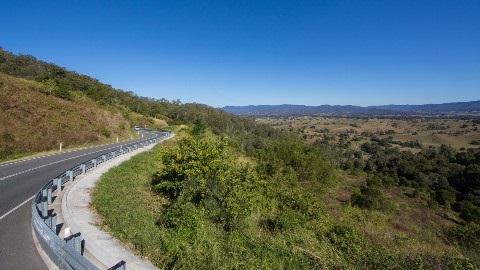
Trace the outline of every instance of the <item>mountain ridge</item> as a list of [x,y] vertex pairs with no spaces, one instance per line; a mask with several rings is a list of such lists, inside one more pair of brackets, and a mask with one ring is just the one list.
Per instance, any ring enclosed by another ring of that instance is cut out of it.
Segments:
[[438,114],[445,115],[471,115],[480,116],[480,100],[477,101],[455,102],[436,104],[410,105],[383,105],[371,106],[341,105],[331,105],[327,104],[316,106],[287,104],[275,105],[258,105],[236,106],[224,106],[221,109],[227,112],[238,115],[247,116],[278,115],[329,115],[333,116],[348,115],[364,115],[368,116],[379,115],[417,115],[415,114],[426,115]]

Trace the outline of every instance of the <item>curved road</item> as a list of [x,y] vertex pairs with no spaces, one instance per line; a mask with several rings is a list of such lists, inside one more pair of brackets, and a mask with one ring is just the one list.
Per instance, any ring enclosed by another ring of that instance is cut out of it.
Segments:
[[138,139],[126,142],[110,144],[73,151],[44,156],[27,160],[13,162],[9,162],[0,164],[0,269],[4,270],[11,269],[47,269],[43,261],[37,251],[34,245],[31,226],[31,204],[33,197],[42,187],[46,182],[63,172],[77,165],[125,145],[162,135],[163,132],[150,132],[146,131],[143,138]]

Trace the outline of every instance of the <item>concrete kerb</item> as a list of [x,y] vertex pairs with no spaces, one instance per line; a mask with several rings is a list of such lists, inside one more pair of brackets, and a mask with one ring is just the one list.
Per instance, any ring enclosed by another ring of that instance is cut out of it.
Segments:
[[[120,156],[100,165],[95,169],[84,175],[79,176],[70,186],[66,188],[62,201],[62,213],[66,226],[70,227],[71,233],[82,232],[82,237],[85,241],[85,248],[101,265],[96,266],[102,269],[107,269],[111,267],[122,260],[125,261],[128,269],[157,269],[153,264],[136,256],[130,251],[123,247],[119,241],[111,236],[107,233],[100,230],[95,226],[95,215],[89,210],[90,198],[90,193],[99,179],[101,175],[110,169],[129,159],[133,156],[140,153],[151,149],[156,144],[153,144]],[[168,139],[175,135],[171,135]]]

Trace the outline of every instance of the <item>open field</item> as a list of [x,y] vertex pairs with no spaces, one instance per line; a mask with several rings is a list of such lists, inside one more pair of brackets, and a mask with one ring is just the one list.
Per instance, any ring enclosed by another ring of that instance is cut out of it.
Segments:
[[470,143],[480,140],[480,120],[449,119],[431,118],[407,119],[381,119],[375,118],[371,119],[355,118],[333,118],[309,116],[301,117],[266,117],[258,118],[256,122],[267,124],[279,129],[289,130],[293,132],[301,133],[307,141],[313,142],[321,138],[326,134],[334,135],[345,134],[366,138],[375,135],[380,138],[386,138],[391,136],[393,140],[401,142],[418,141],[425,147],[431,146],[438,147],[444,144],[457,149],[466,148],[476,148],[479,146]]

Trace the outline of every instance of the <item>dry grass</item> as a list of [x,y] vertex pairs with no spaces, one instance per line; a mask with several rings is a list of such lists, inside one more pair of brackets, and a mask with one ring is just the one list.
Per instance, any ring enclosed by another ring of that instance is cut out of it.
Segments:
[[[465,148],[477,148],[469,143],[474,140],[480,140],[480,125],[472,123],[470,120],[450,119],[429,118],[405,120],[384,119],[331,118],[308,116],[294,117],[272,118],[268,117],[256,119],[258,122],[268,124],[278,128],[301,132],[306,135],[307,140],[314,141],[319,138],[326,131],[331,134],[338,134],[342,133],[359,134],[366,132],[377,134],[380,138],[392,136],[394,140],[405,142],[417,140],[427,147],[430,146],[438,147],[444,144],[449,145],[456,149]],[[393,130],[395,134],[385,134]],[[431,129],[434,126],[442,129]]]
[[132,112],[128,116],[131,122],[141,127],[152,128],[160,128],[167,127],[168,123],[164,120],[145,116],[141,114]]
[[132,131],[130,123],[118,111],[106,109],[87,99],[80,97],[71,101],[44,94],[42,90],[43,84],[13,77],[0,73],[0,160],[10,159],[31,153],[42,152],[57,149],[61,142],[65,148],[97,142],[106,142],[113,139],[126,139],[131,137]]
[[441,255],[447,253],[462,257],[461,251],[454,245],[449,244],[443,236],[443,231],[447,228],[454,226],[459,218],[453,211],[449,211],[445,214],[446,209],[428,206],[427,202],[422,197],[412,198],[413,191],[406,188],[394,187],[386,190],[386,195],[392,199],[396,204],[394,212],[386,213],[361,209],[350,205],[349,201],[353,190],[365,183],[364,179],[342,174],[338,185],[327,193],[324,198],[327,212],[338,222],[356,227],[373,242],[378,244],[390,250],[394,250],[404,255],[425,254]]

